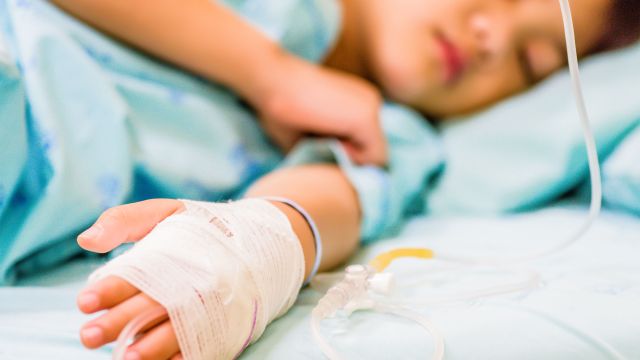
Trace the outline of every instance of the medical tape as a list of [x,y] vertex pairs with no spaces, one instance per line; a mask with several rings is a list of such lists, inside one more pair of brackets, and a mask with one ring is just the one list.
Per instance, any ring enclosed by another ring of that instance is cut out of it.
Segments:
[[268,201],[260,199],[249,199],[236,202],[221,204],[185,201],[185,211],[169,217],[157,225],[146,237],[135,244],[132,249],[111,261],[91,275],[90,282],[114,274],[127,281],[165,307],[173,326],[184,360],[232,359],[236,357],[252,342],[259,338],[269,323],[286,312],[294,303],[304,277],[304,258],[301,246],[286,216],[275,206]]

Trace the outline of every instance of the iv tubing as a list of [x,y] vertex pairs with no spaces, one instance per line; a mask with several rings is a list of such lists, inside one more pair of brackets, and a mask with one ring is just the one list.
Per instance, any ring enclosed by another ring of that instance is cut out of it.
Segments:
[[157,306],[147,311],[142,313],[127,324],[118,337],[112,357],[113,360],[123,360],[127,350],[129,341],[134,339],[137,334],[146,326],[151,323],[167,316],[165,309],[161,306]]
[[[405,308],[386,304],[378,304],[372,309],[378,312],[390,314],[407,319],[416,323],[425,329],[431,336],[434,348],[432,356],[432,360],[443,360],[445,348],[443,335],[438,330],[436,326],[423,315]],[[345,358],[336,351],[325,339],[320,332],[320,324],[322,317],[317,314],[313,314],[311,320],[312,324],[311,329],[313,337],[325,356],[332,360],[344,360]]]
[[443,359],[445,350],[444,337],[433,323],[421,314],[402,307],[381,305],[379,303],[374,309],[380,312],[387,313],[414,321],[423,327],[431,335],[434,347],[432,358],[432,360],[439,360]]
[[591,201],[589,214],[586,220],[573,235],[556,246],[528,255],[506,259],[494,258],[466,258],[438,253],[438,258],[449,261],[481,265],[510,265],[536,260],[562,251],[582,238],[592,226],[600,213],[602,201],[602,188],[599,162],[596,144],[586,108],[580,80],[579,69],[572,16],[568,0],[559,0],[561,11],[563,16],[566,45],[573,91],[582,127],[587,151],[591,185]]
[[394,298],[388,301],[383,299],[379,302],[384,303],[401,304],[407,306],[419,306],[445,304],[461,302],[507,294],[530,291],[539,286],[541,280],[539,274],[534,271],[527,271],[525,280],[492,287],[489,288],[457,293],[452,295],[433,296],[422,298],[410,298],[405,300]]

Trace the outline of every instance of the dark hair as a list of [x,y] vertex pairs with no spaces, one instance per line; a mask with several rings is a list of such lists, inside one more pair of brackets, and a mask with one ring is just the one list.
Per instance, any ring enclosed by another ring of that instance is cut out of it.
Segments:
[[603,51],[615,49],[630,45],[640,38],[640,0],[613,0],[613,4],[610,11],[608,25],[600,44],[595,51]]

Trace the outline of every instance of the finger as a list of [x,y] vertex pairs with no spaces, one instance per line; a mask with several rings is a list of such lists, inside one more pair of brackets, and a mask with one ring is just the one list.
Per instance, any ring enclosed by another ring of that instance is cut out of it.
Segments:
[[166,321],[152,329],[146,333],[137,340],[127,350],[125,354],[125,359],[129,358],[142,360],[151,359],[168,359],[174,356],[180,349],[172,325],[170,321]]
[[79,309],[83,312],[89,314],[98,311],[111,308],[139,293],[139,290],[123,279],[113,276],[109,276],[85,287],[79,294],[77,298],[77,304]]
[[135,317],[152,307],[160,305],[143,293],[139,293],[114,307],[102,315],[95,319],[90,321],[83,326],[81,332],[81,339],[83,344],[89,348],[97,348],[115,340],[125,326]]
[[357,148],[353,145],[353,143],[348,140],[340,140],[340,142],[344,150],[350,159],[357,164],[361,163],[355,159],[361,160],[360,155]]
[[362,152],[361,157],[360,164],[368,164],[383,167],[387,165],[388,161],[387,143],[383,136],[375,143],[364,148]]
[[387,146],[386,139],[381,131],[377,131],[373,134],[371,130],[365,129],[364,130],[356,133],[358,137],[349,138],[344,141],[346,151],[354,162],[360,165],[372,165],[383,166],[387,164],[388,160]]
[[262,125],[265,131],[269,136],[272,141],[283,151],[286,153],[292,149],[300,139],[302,137],[300,133],[296,131],[287,128],[283,126],[271,121],[263,121]]
[[108,252],[123,243],[138,240],[146,235],[158,223],[167,217],[175,213],[183,208],[183,203],[177,200],[163,199],[154,199],[135,203],[118,206],[107,210],[100,216],[94,225],[78,236],[78,242],[80,246],[87,250],[100,253]]
[[175,354],[172,358],[171,356],[171,360],[183,360],[183,357],[181,353],[177,353],[179,354]]

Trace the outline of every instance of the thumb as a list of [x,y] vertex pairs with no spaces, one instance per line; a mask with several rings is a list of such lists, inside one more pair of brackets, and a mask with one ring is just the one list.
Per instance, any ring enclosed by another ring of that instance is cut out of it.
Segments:
[[269,137],[275,144],[279,148],[285,153],[292,149],[296,144],[300,140],[301,136],[300,132],[289,128],[276,122],[263,120],[262,123],[262,127]]
[[156,225],[167,217],[183,209],[184,207],[183,203],[177,200],[163,199],[156,199],[118,206],[105,211],[91,227],[79,235],[77,240],[79,245],[83,248],[87,250],[99,253],[105,253],[126,242],[136,241],[140,239],[150,232]]
[[388,159],[386,138],[380,129],[371,130],[367,129],[366,131],[361,131],[355,134],[355,136],[344,139],[342,142],[347,153],[354,162],[359,165],[367,165],[386,166]]

